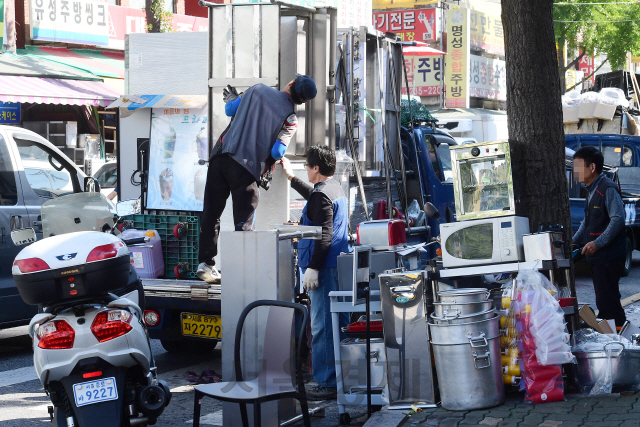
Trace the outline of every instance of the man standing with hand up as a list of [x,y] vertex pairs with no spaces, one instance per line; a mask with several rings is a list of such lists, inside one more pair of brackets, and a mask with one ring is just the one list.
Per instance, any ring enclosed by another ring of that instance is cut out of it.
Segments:
[[[311,302],[312,360],[314,378],[318,384],[314,389],[307,391],[307,397],[312,400],[323,400],[336,398],[336,376],[329,292],[338,290],[337,258],[340,253],[347,250],[348,240],[348,224],[349,218],[348,203],[338,180],[333,177],[336,166],[335,152],[327,147],[317,145],[309,148],[305,165],[308,181],[312,183],[313,188],[294,175],[288,159],[282,158],[283,171],[291,182],[291,186],[307,200],[301,219],[301,225],[322,226],[322,236],[320,240],[302,239],[298,245],[298,255],[299,265],[304,270],[303,285],[309,294]],[[347,313],[340,313],[340,326],[346,326],[348,322]]]

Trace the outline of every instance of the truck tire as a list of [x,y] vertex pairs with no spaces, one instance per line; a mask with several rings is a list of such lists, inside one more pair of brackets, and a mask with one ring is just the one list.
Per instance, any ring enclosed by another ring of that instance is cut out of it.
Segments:
[[162,346],[167,352],[172,353],[186,353],[207,352],[211,352],[216,346],[219,341],[217,340],[210,340],[202,341],[188,340],[184,339],[184,340],[175,341],[167,340],[160,340]]
[[631,268],[632,263],[633,245],[630,238],[626,236],[626,254],[624,267],[622,275],[622,277],[626,277],[629,275]]

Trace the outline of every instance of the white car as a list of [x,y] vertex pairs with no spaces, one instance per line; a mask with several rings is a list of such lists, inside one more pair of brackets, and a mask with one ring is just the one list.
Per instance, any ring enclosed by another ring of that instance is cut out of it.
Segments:
[[[103,164],[92,176],[97,180],[99,184],[101,189],[101,193],[107,197],[116,189],[117,185],[118,172],[117,165],[117,161],[114,161]],[[116,204],[118,200],[117,194],[111,201]]]

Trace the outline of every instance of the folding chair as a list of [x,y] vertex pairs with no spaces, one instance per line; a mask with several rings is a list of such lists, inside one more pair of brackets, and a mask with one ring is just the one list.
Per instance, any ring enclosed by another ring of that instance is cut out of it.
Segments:
[[[300,352],[308,316],[307,309],[301,305],[288,302],[265,300],[259,300],[250,304],[244,309],[239,318],[234,342],[235,381],[195,386],[193,427],[199,427],[202,397],[207,396],[223,401],[239,403],[243,427],[248,427],[247,403],[253,404],[254,427],[261,427],[261,418],[260,403],[287,398],[296,398],[300,403],[305,427],[311,427],[306,394],[302,374]],[[264,343],[263,363],[260,372],[256,378],[249,380],[243,380],[240,355],[240,347],[244,322],[248,315],[255,307],[269,306]],[[295,372],[290,372],[290,352],[295,310],[301,312],[303,318],[297,342]]]

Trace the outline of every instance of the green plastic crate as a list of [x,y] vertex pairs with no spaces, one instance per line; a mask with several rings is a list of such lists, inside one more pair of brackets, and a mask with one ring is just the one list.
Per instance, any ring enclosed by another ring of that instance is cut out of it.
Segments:
[[[199,216],[177,215],[145,215],[140,214],[123,217],[124,220],[128,220],[133,222],[133,228],[140,230],[157,230],[160,236],[162,245],[165,268],[165,278],[176,278],[174,271],[174,267],[181,263],[186,263],[188,267],[186,278],[196,278],[196,272],[198,264],[198,256],[200,220]],[[174,236],[173,232],[174,228],[179,223],[183,223],[187,225],[187,233],[179,239]]]

